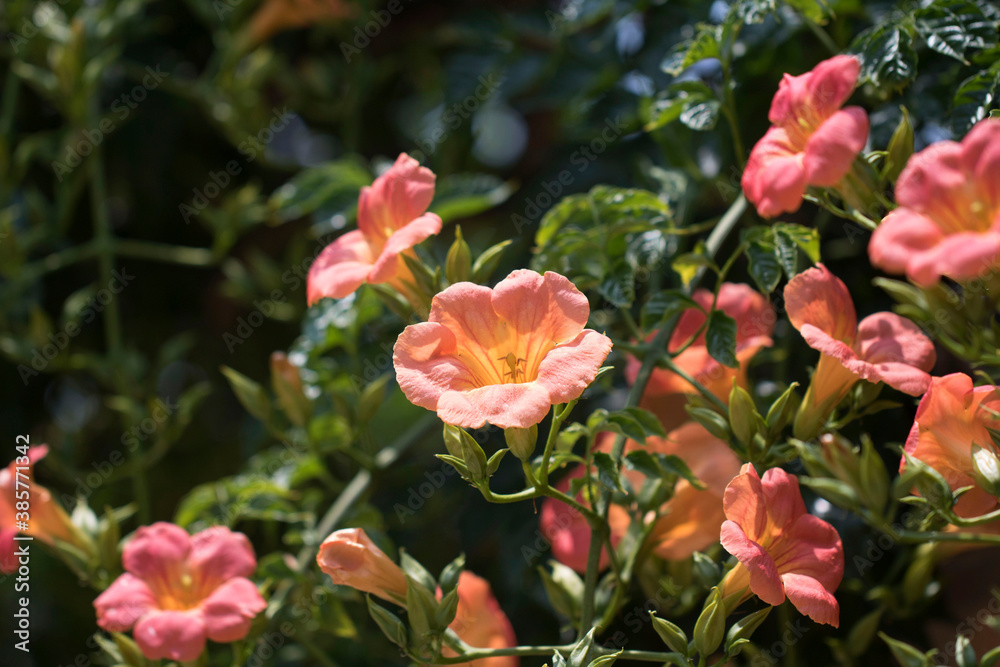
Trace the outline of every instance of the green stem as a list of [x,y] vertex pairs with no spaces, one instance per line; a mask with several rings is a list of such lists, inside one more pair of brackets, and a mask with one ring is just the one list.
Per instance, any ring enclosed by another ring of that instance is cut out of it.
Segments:
[[118,239],[114,241],[114,250],[118,255],[161,262],[200,267],[214,266],[218,261],[210,249],[179,246],[146,241],[127,239]]
[[711,403],[723,414],[728,414],[728,406],[720,399],[689,374],[681,368],[668,356],[664,356],[659,359],[659,364],[679,376],[690,384],[707,400]]
[[[575,648],[574,644],[565,645],[535,646],[523,646],[500,649],[474,649],[463,644],[468,650],[456,657],[440,657],[433,664],[439,665],[460,664],[491,657],[514,656],[550,656],[556,652],[568,654]],[[678,665],[683,665],[687,664],[682,655],[678,653],[671,653],[636,650],[626,650],[618,653],[619,660],[631,660],[647,662],[668,663]]]
[[584,582],[585,586],[584,593],[582,600],[581,621],[578,636],[578,642],[589,632],[593,625],[595,602],[595,596],[600,560],[600,555],[607,537],[608,529],[607,523],[603,519],[591,522],[591,539],[589,547],[587,565]]
[[539,484],[543,487],[548,487],[549,467],[552,452],[560,430],[563,423],[577,403],[579,398],[564,405],[562,410],[554,409],[552,421],[543,451],[541,464],[538,477]]

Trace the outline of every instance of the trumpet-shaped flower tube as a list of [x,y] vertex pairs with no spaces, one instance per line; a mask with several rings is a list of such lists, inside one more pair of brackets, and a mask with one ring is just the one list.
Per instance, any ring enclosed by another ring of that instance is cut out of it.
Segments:
[[936,355],[932,342],[910,321],[894,313],[882,312],[868,316],[858,323],[853,301],[845,285],[824,266],[820,264],[795,276],[786,286],[784,293],[789,320],[810,346],[822,353],[795,421],[795,436],[805,440],[817,434],[827,418],[857,381],[883,382],[905,393],[915,396],[923,395],[930,383],[929,371],[935,363]]
[[122,632],[134,628],[135,641],[149,660],[194,661],[204,651],[207,639],[218,642],[234,642],[247,636],[255,616],[265,609],[266,603],[249,577],[256,568],[256,559],[251,545],[244,535],[219,526],[202,531],[192,536],[175,524],[160,522],[140,528],[123,549],[124,573],[94,601],[99,626],[107,631]]
[[[458,592],[458,606],[456,617],[449,626],[468,646],[483,649],[500,649],[514,647],[517,643],[513,628],[508,618],[499,605],[488,582],[484,579],[468,571],[460,572],[457,588]],[[519,661],[516,656],[497,656],[459,664],[469,667],[517,667]],[[445,648],[443,654],[452,658],[457,654],[449,648]]]
[[329,575],[335,584],[348,586],[364,592],[370,593],[398,604],[405,604],[407,585],[406,577],[401,568],[376,546],[362,528],[346,528],[334,532],[324,540],[317,555],[317,562],[322,571]]
[[762,479],[749,462],[726,489],[724,503],[726,519],[721,528],[721,541],[724,548],[740,561],[725,577],[722,588],[724,598],[743,590],[743,599],[754,593],[767,604],[780,605],[787,597],[798,610],[818,623],[839,626],[839,606],[834,594],[844,575],[844,557],[842,543],[838,533],[830,524],[806,512],[796,477],[776,468],[767,470]]
[[434,297],[428,322],[408,326],[399,337],[394,348],[393,360],[399,385],[410,402],[435,411],[445,423],[476,429],[488,422],[502,428],[527,428],[540,422],[553,405],[575,400],[594,379],[613,344],[607,336],[585,328],[590,310],[586,297],[565,277],[549,271],[543,276],[530,270],[516,270],[492,289],[466,282],[454,284]]
[[394,165],[361,191],[358,207],[358,229],[345,233],[324,249],[310,268],[307,281],[307,299],[310,306],[325,297],[340,298],[348,296],[363,284],[393,283],[412,277],[400,256],[421,242],[440,231],[442,222],[438,215],[426,212],[434,196],[435,175],[407,154],[400,154]]
[[864,110],[856,106],[841,108],[856,88],[861,63],[853,56],[839,55],[820,63],[811,71],[799,76],[785,74],[771,105],[769,116],[772,126],[751,151],[742,179],[743,192],[762,217],[769,218],[799,210],[807,186],[833,187],[850,171],[853,162],[867,141],[869,122]]
[[[974,444],[997,454],[989,429],[1000,429],[1000,421],[995,414],[1000,410],[1000,397],[996,386],[973,387],[972,379],[964,373],[956,373],[933,379],[919,406],[905,446],[906,453],[933,468],[943,476],[953,490],[967,486],[974,487],[960,496],[954,510],[960,516],[970,518],[996,509],[997,498],[976,485],[971,449]],[[906,468],[905,456],[900,462],[900,472]]]
[[[734,379],[745,389],[747,382],[746,372],[750,361],[759,350],[772,344],[771,335],[776,318],[773,308],[759,292],[744,284],[723,283],[715,307],[734,319],[737,325],[736,354],[740,368],[730,368],[722,365],[708,354],[704,331],[699,332],[706,320],[705,311],[712,309],[713,293],[700,288],[693,295],[693,300],[702,308],[691,308],[685,311],[680,318],[669,343],[669,350],[675,352],[694,337],[694,341],[672,360],[675,364],[707,389],[727,403]],[[684,409],[687,394],[697,393],[696,389],[683,378],[670,370],[657,368],[653,371],[642,398],[641,405],[658,416],[668,432],[687,421],[687,414]],[[626,379],[633,383],[641,365],[637,359],[630,357],[626,369]]]
[[1000,253],[1000,119],[986,119],[977,124],[961,143],[950,141],[938,142],[911,157],[898,180],[895,191],[898,208],[888,214],[874,232],[869,245],[869,255],[873,265],[890,273],[903,274],[919,286],[930,286],[944,276],[961,282],[995,272]]

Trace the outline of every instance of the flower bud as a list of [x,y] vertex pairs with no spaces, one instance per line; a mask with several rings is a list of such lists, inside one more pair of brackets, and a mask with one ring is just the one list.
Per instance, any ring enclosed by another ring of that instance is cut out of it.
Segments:
[[407,587],[406,576],[398,565],[390,559],[375,545],[361,528],[349,528],[336,531],[326,538],[322,544],[317,555],[317,563],[324,572],[329,575],[335,584],[349,586],[363,592],[371,593],[391,602],[405,606]]
[[288,360],[287,356],[283,352],[277,351],[271,354],[270,361],[272,386],[278,401],[289,420],[297,426],[303,426],[311,414],[311,403],[305,395],[298,367]]
[[757,432],[761,419],[757,411],[752,398],[747,391],[740,387],[734,379],[729,399],[729,421],[732,432],[743,445],[749,446]]
[[520,428],[512,427],[504,430],[505,439],[509,449],[516,457],[523,461],[529,460],[536,447],[538,436],[537,424],[527,428]]
[[487,478],[487,459],[481,447],[472,436],[463,429],[454,425],[445,424],[443,434],[446,447],[451,455],[463,461],[469,472],[470,480],[475,483]]
[[460,227],[456,225],[455,234],[455,240],[447,253],[445,269],[445,274],[448,281],[453,284],[459,282],[467,281],[471,278],[472,268],[471,252],[468,245],[463,238]]
[[715,587],[707,599],[704,607],[695,624],[693,640],[696,648],[701,656],[707,656],[714,652],[722,642],[725,631],[727,613],[718,589]]
[[980,487],[992,495],[1000,497],[1000,462],[992,449],[983,447],[973,442],[971,450],[973,476]]

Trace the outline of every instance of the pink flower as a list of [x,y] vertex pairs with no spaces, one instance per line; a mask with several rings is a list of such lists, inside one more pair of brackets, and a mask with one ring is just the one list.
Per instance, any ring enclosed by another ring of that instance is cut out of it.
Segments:
[[[772,345],[771,335],[776,318],[773,308],[759,292],[744,284],[724,283],[719,292],[716,308],[734,319],[737,325],[737,342],[736,353],[739,369],[725,367],[709,355],[703,330],[691,345],[673,359],[674,363],[723,401],[728,402],[734,378],[741,387],[747,387],[747,368],[751,359],[763,348]],[[687,394],[694,394],[698,391],[689,383],[673,372],[665,369],[654,369],[643,395],[641,405],[658,416],[668,432],[687,421],[687,414],[684,409]],[[700,288],[693,295],[693,299],[702,309],[690,308],[683,313],[671,338],[669,348],[672,352],[678,350],[694,336],[706,321],[705,311],[712,310],[713,292]],[[629,383],[633,383],[641,365],[637,359],[630,357],[626,369],[626,377]]]
[[[492,592],[490,585],[486,580],[468,571],[460,572],[458,587],[458,608],[455,618],[449,626],[465,643],[474,648],[487,649],[499,649],[517,646],[517,641],[510,621],[500,607]],[[517,667],[519,661],[516,656],[499,656],[458,664],[470,667]],[[446,647],[442,653],[447,657],[455,657],[457,653]]]
[[124,573],[94,601],[99,627],[110,632],[123,632],[134,627],[135,640],[146,657],[151,660],[194,661],[204,651],[207,638],[217,642],[234,642],[247,636],[254,617],[266,608],[266,604],[253,582],[247,578],[256,570],[256,559],[251,545],[245,536],[220,526],[207,529],[192,536],[178,526],[164,521],[140,528],[123,549]]
[[873,233],[869,246],[869,254],[872,264],[890,273],[904,274],[918,286],[930,286],[944,276],[962,282],[995,270],[1000,249],[1000,119],[986,119],[977,124],[961,143],[950,141],[939,142],[912,156],[898,179],[894,193],[899,207],[887,215]]
[[358,208],[358,229],[344,234],[324,249],[310,268],[307,283],[307,299],[310,306],[325,297],[340,298],[348,296],[363,284],[395,283],[412,277],[400,256],[422,241],[440,231],[443,221],[435,214],[426,212],[434,196],[435,175],[406,154],[400,154],[395,164],[371,185],[361,190]]
[[810,346],[822,353],[795,422],[795,436],[805,440],[817,434],[826,419],[859,379],[874,383],[883,382],[907,394],[918,396],[925,392],[930,382],[929,370],[933,367],[936,357],[933,343],[910,321],[893,313],[883,312],[868,316],[858,324],[853,301],[845,285],[821,263],[793,277],[786,287],[784,293],[789,320]]
[[855,106],[840,109],[856,88],[861,63],[853,56],[839,55],[820,63],[811,71],[799,76],[785,74],[771,105],[769,116],[772,126],[751,152],[742,179],[742,186],[748,200],[754,204],[762,217],[770,218],[799,209],[807,186],[833,187],[850,171],[852,163],[867,141],[869,123],[865,110]]
[[590,312],[588,300],[567,278],[549,271],[543,276],[530,270],[516,270],[492,289],[466,282],[454,284],[434,297],[428,322],[408,326],[395,343],[393,359],[399,385],[410,402],[435,411],[445,423],[476,429],[488,422],[502,428],[527,428],[542,421],[552,405],[577,399],[594,378],[613,345],[609,338],[585,327]]
[[335,584],[348,586],[364,592],[371,593],[389,601],[405,606],[407,583],[406,577],[402,570],[372,542],[362,528],[346,528],[334,532],[324,540],[317,555],[317,562],[323,572],[329,575]]
[[[0,572],[9,573],[17,569],[18,564],[14,554],[16,546],[14,538],[18,533],[31,536],[51,545],[57,540],[71,544],[86,552],[92,545],[87,545],[87,540],[73,524],[69,516],[48,489],[34,482],[33,468],[35,464],[47,455],[49,448],[45,445],[29,447],[26,457],[18,457],[5,468],[0,470]],[[18,502],[25,503],[28,509],[25,517],[18,507]],[[17,530],[18,521],[26,521],[28,530]],[[27,498],[18,498],[15,494],[27,491]]]
[[[973,380],[964,373],[954,373],[946,376],[933,378],[929,388],[921,401],[905,446],[906,453],[933,468],[943,476],[953,490],[968,486],[974,487],[960,496],[954,510],[960,516],[968,518],[983,514],[997,508],[997,497],[978,487],[973,475],[972,448],[973,444],[999,454],[988,429],[1000,429],[1000,420],[993,414],[1000,411],[1000,397],[996,386],[973,387]],[[905,456],[900,463],[900,473],[906,468]]]
[[768,605],[781,605],[787,596],[798,610],[818,623],[839,626],[839,605],[833,594],[841,582],[844,572],[844,556],[840,536],[830,524],[806,512],[796,477],[776,468],[769,469],[761,480],[752,464],[748,463],[726,489],[724,503],[727,520],[722,524],[721,539],[723,547],[740,561],[726,576],[723,585],[723,598],[747,587],[744,598],[753,593]]

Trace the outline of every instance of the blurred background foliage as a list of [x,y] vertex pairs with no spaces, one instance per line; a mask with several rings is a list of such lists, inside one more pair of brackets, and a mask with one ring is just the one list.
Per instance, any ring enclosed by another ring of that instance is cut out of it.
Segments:
[[[338,525],[361,525],[407,549],[434,572],[464,550],[470,569],[489,578],[522,643],[550,643],[560,634],[535,569],[548,558],[532,505],[490,506],[431,455],[443,451],[437,419],[406,401],[393,383],[389,347],[404,323],[370,290],[305,309],[305,275],[315,255],[354,220],[358,190],[404,150],[439,174],[434,210],[447,225],[423,250],[442,264],[458,221],[474,256],[509,238],[513,242],[481,267],[496,279],[529,263],[542,217],[562,196],[591,194],[546,217],[553,239],[570,244],[535,257],[533,266],[561,267],[591,295],[595,327],[628,335],[617,309],[640,306],[650,292],[681,284],[667,260],[694,247],[700,225],[721,215],[738,192],[743,154],[764,131],[771,97],[783,72],[801,73],[835,52],[860,53],[865,83],[856,96],[871,113],[873,146],[885,146],[906,106],[916,129],[916,147],[963,132],[995,106],[1000,84],[996,7],[988,1],[885,2],[793,0],[676,1],[614,0],[432,2],[397,0],[398,13],[379,2],[340,0],[6,0],[0,12],[0,297],[0,414],[12,452],[16,433],[53,448],[39,477],[71,508],[78,496],[88,504],[75,517],[94,526],[108,507],[134,506],[121,534],[153,519],[173,520],[193,528],[220,521],[249,534],[283,611],[303,629],[275,658],[275,664],[395,664],[400,657],[373,626],[358,595],[332,591],[312,569],[288,559],[323,537],[317,523],[337,497],[357,500],[343,508]],[[94,652],[92,591],[53,559],[36,557],[32,566],[33,665],[67,665]],[[946,624],[954,609],[927,589],[905,598],[900,569],[909,556],[894,554],[842,586],[845,625],[872,610],[875,589],[883,630],[925,646],[925,619]],[[787,220],[820,229],[824,261],[847,282],[863,316],[892,304],[871,286],[861,230],[809,205]],[[792,380],[806,381],[810,352],[779,319],[776,346],[755,363],[756,395],[771,400]],[[792,652],[805,664],[850,660],[875,630],[870,622],[844,643],[817,626]],[[572,216],[578,203],[600,207],[601,221],[654,232],[621,249],[606,226],[589,238]],[[858,425],[881,443],[902,442],[912,420],[913,402]],[[874,535],[828,504],[824,514],[844,535],[849,566]],[[690,561],[649,573],[645,581],[697,587],[711,576]],[[657,643],[643,611],[618,619],[629,649]],[[594,405],[620,405],[625,381],[616,372]],[[625,204],[601,185],[644,189],[656,196],[629,193]],[[493,486],[514,486],[520,473],[508,466]],[[370,483],[351,488],[358,469],[375,468]],[[503,445],[499,431],[484,431],[488,452]],[[876,642],[867,658],[885,665],[885,647]],[[0,592],[0,611],[13,603],[9,580]],[[785,623],[774,614],[766,627],[779,638]],[[964,367],[946,358],[935,375]],[[4,641],[0,661],[19,659]],[[92,566],[113,577],[113,563]],[[734,275],[751,281],[742,262]]]

